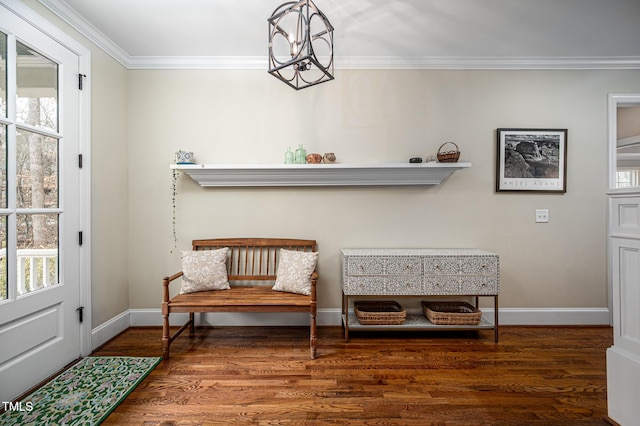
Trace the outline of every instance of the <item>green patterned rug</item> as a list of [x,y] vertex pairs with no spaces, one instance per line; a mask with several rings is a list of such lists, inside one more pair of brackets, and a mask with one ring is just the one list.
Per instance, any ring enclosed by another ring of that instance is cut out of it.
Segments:
[[136,387],[158,364],[163,359],[159,357],[86,357],[26,397],[21,400],[20,411],[7,411],[0,415],[0,426],[16,425],[32,425],[36,426],[47,425],[99,425]]

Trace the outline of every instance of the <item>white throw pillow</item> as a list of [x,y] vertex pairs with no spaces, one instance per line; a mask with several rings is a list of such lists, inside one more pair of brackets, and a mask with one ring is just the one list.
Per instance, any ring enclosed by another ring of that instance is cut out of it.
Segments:
[[228,280],[226,262],[229,249],[225,248],[215,250],[181,251],[183,276],[180,294],[190,293],[202,291],[217,290],[225,290],[230,288]]
[[306,252],[281,249],[280,254],[279,262],[276,274],[276,281],[273,290],[307,295],[311,295],[311,280],[310,278],[316,267],[318,256],[318,252]]

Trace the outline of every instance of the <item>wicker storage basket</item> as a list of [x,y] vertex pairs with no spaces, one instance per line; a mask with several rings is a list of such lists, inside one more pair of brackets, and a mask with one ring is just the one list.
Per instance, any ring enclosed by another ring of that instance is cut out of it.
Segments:
[[406,318],[406,311],[399,303],[392,301],[356,301],[354,304],[355,313],[361,325],[398,325],[403,323]]
[[[438,162],[453,163],[457,162],[460,156],[460,152],[458,146],[453,142],[446,142],[441,145],[438,151],[437,156]],[[455,146],[455,150],[446,151],[442,151],[442,148],[448,144],[452,144]]]
[[437,325],[479,325],[483,313],[478,309],[470,304],[465,302],[430,302],[422,301],[423,312],[430,322]]

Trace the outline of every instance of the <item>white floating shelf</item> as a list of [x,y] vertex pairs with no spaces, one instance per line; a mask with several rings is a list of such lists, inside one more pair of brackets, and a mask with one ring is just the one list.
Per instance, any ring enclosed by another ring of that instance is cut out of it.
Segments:
[[455,171],[471,167],[471,163],[464,162],[452,163],[441,163],[432,162],[415,164],[407,163],[353,164],[340,163],[330,164],[307,164],[303,165],[265,164],[244,165],[234,164],[187,164],[171,165],[171,168],[182,171],[203,187],[257,187],[314,186],[347,186],[436,185],[440,183]]

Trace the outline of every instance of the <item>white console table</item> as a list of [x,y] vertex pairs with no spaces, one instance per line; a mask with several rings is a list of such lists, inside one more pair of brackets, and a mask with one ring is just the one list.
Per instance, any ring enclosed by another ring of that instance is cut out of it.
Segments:
[[[345,333],[345,341],[349,341],[349,330],[471,330],[494,329],[494,341],[498,340],[499,256],[495,253],[474,249],[343,249],[341,253],[342,269],[342,320]],[[476,307],[479,297],[492,297],[494,301],[494,323],[483,318],[478,325],[434,325],[422,314],[409,314],[402,325],[361,325],[349,304],[351,298],[379,298],[394,299],[400,297],[423,297],[427,299],[444,296],[475,297]]]

